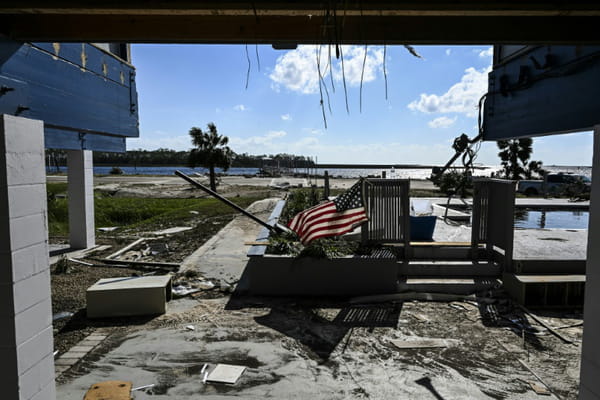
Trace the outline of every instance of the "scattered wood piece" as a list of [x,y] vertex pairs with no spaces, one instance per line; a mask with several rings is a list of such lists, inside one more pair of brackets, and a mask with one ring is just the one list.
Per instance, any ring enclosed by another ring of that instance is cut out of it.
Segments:
[[553,328],[556,329],[564,329],[576,327],[583,326],[583,321],[577,323],[564,325],[557,327]]
[[84,400],[99,400],[103,399],[122,400],[131,400],[131,393],[132,383],[124,381],[106,381],[97,383],[91,385],[84,397]]
[[517,361],[524,367],[541,383],[547,388],[550,393],[554,394],[559,400],[563,399],[553,391],[550,388],[531,368],[523,361],[517,358]]
[[94,266],[94,264],[77,259],[73,258],[68,258],[69,261],[79,264],[87,266]]
[[96,258],[91,258],[94,260],[108,264],[115,265],[121,265],[125,264],[138,266],[149,267],[154,267],[166,269],[178,269],[181,264],[175,263],[144,261],[117,260],[105,258],[106,259]]
[[467,311],[474,311],[478,310],[478,306],[470,304],[471,303],[464,301],[466,302],[453,302],[449,304],[450,307]]
[[410,349],[433,348],[443,348],[448,347],[448,342],[444,339],[434,339],[420,339],[398,340],[389,340],[393,345],[399,349]]
[[108,250],[108,249],[112,248],[112,245],[99,245],[97,246],[96,246],[86,250],[82,253],[81,254],[82,257],[85,257],[94,253],[95,253]]
[[211,371],[206,380],[209,382],[214,382],[231,384],[235,384],[242,374],[246,368],[245,366],[241,366],[224,364],[218,364],[215,369]]
[[247,246],[262,245],[267,245],[270,243],[267,241],[248,241],[243,243]]
[[437,301],[446,302],[470,300],[476,301],[476,297],[473,295],[462,295],[439,293],[406,292],[404,293],[399,293],[380,295],[374,295],[354,297],[349,300],[350,304],[373,303],[377,303],[399,301],[411,301],[415,300],[420,301]]
[[521,305],[517,305],[517,307],[521,309],[524,313],[539,323],[554,335],[566,343],[571,344],[575,343],[574,342],[573,340],[568,338],[557,332],[555,328],[551,326],[546,322],[540,318],[530,312],[528,309]]
[[541,385],[534,381],[527,381],[527,382],[534,391],[539,395],[546,395],[550,397],[551,393],[545,386]]
[[122,254],[128,251],[139,244],[149,239],[145,238],[139,238],[133,242],[117,251],[110,255],[105,258],[108,259],[115,259],[121,255]]
[[[550,386],[545,383],[526,363],[517,357],[513,355],[514,359],[515,359],[526,369],[541,383],[554,395],[557,399],[562,400],[562,397],[560,396],[550,388]],[[513,354],[508,349],[501,341],[496,338],[496,342],[502,347],[510,354]],[[527,383],[529,383],[528,380]]]
[[173,227],[171,228],[170,228],[158,231],[152,232],[152,234],[157,235],[166,235],[178,233],[186,231],[193,229],[192,227]]
[[421,322],[426,322],[426,323],[431,321],[429,318],[422,314],[418,313],[410,313],[413,317]]
[[141,386],[131,389],[132,393],[134,391],[143,390],[149,388],[151,388],[155,386],[155,384],[147,384],[149,385],[145,385]]

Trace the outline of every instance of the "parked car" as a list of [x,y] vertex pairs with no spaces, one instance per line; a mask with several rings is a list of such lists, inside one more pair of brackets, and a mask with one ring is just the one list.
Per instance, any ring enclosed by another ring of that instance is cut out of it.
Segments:
[[544,180],[522,180],[518,182],[517,188],[517,192],[530,196],[538,195],[547,193],[550,194],[557,194],[562,193],[571,185],[576,185],[580,187],[582,192],[590,192],[591,182],[589,177],[582,175],[567,173],[558,173],[556,174],[547,174]]

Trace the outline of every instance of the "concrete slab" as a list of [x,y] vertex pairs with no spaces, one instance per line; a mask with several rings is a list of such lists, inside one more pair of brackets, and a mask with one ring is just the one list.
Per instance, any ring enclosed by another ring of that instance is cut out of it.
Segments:
[[[57,399],[79,400],[94,382],[126,378],[136,386],[152,384],[156,386],[135,393],[136,400],[191,398],[221,399],[234,397],[246,399],[283,398],[298,399],[411,398],[486,399],[539,399],[526,382],[533,377],[517,360],[498,345],[498,341],[522,346],[521,337],[502,327],[490,327],[478,318],[478,310],[466,311],[453,309],[444,303],[406,303],[396,306],[385,304],[365,308],[354,305],[317,305],[303,307],[293,302],[263,298],[241,298],[236,296],[197,300],[187,298],[173,301],[167,313],[145,324],[112,334],[95,350],[93,359],[84,360],[60,378]],[[240,274],[247,262],[245,241],[254,239],[260,228],[252,223],[240,223],[243,217],[237,217],[238,221],[187,262],[187,266],[213,278],[233,279]],[[555,387],[559,386],[565,398],[576,396],[578,347],[544,342],[543,347],[552,345],[552,351],[536,352],[535,347],[528,347],[528,362]],[[220,363],[244,366],[246,370],[236,385],[203,384],[200,372],[205,363],[213,367]],[[408,340],[412,338],[458,339],[463,345],[445,349],[397,350],[391,344],[391,340]],[[420,315],[433,323],[416,320],[410,315]],[[551,369],[547,368],[549,357],[554,357]],[[190,324],[195,325],[193,331],[183,328]],[[376,316],[376,325],[369,317]],[[270,214],[265,204],[265,215]]]
[[[447,326],[436,328],[437,324],[407,323],[386,327],[353,326],[351,320],[345,327],[331,321],[338,314],[347,315],[340,309],[324,309],[318,312],[301,311],[296,308],[286,309],[255,307],[239,311],[227,310],[227,299],[205,300],[185,313],[161,317],[149,325],[123,336],[110,336],[107,353],[69,373],[67,381],[58,386],[58,398],[65,400],[79,400],[92,383],[116,379],[128,379],[136,386],[154,383],[154,387],[136,393],[136,400],[193,398],[220,399],[233,397],[247,399],[307,399],[317,400],[367,398],[433,398],[432,390],[449,399],[537,399],[535,392],[527,389],[520,379],[532,379],[531,374],[506,355],[491,355],[491,351],[503,351],[492,336],[483,334],[485,326],[459,321],[450,333]],[[211,383],[203,384],[200,372],[206,362],[213,368],[221,362],[247,367],[235,385]],[[391,346],[392,340],[408,340],[428,337],[461,341],[463,345],[441,349],[397,350]],[[208,313],[219,319],[219,328],[208,322],[195,322],[196,330],[188,331],[163,326],[202,318]],[[521,343],[520,338],[500,328],[496,333],[503,341]],[[419,310],[434,321],[436,312]],[[437,313],[449,309],[445,304],[439,304]],[[416,310],[421,306],[413,305],[400,313]],[[424,329],[435,331],[434,336],[426,336]]]
[[[263,227],[246,217],[238,216],[202,246],[183,261],[180,268],[181,273],[190,270],[198,271],[204,278],[221,280],[231,284],[239,281],[248,260],[246,256],[249,247],[243,244],[254,240]],[[270,198],[253,203],[247,210],[266,222],[279,198]]]
[[101,279],[89,288],[86,292],[87,314],[88,318],[161,314],[166,311],[166,303],[171,297],[171,275],[164,275],[160,276],[128,277]]

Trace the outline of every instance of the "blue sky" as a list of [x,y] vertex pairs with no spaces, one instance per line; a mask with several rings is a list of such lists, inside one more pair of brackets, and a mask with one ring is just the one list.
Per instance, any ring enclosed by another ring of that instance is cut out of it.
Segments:
[[[230,146],[236,153],[264,154],[289,153],[317,157],[319,162],[358,163],[444,163],[453,155],[452,140],[463,132],[472,137],[477,133],[477,102],[487,88],[487,76],[491,63],[491,46],[415,46],[422,59],[412,56],[401,46],[387,46],[384,65],[384,47],[368,46],[364,72],[365,46],[343,46],[344,67],[349,113],[346,109],[341,64],[332,53],[332,67],[328,66],[328,47],[322,46],[320,57],[321,70],[330,100],[331,111],[324,91],[327,126],[325,130],[320,104],[316,46],[300,46],[295,50],[274,50],[269,46],[246,46],[230,45],[132,45],[132,60],[137,69],[137,84],[140,114],[140,139],[128,140],[128,149],[154,149],[162,147],[186,151],[192,146],[187,133],[192,126],[204,128],[208,122],[215,122],[219,132],[230,137]],[[590,133],[536,137],[533,158],[542,160],[547,165],[591,165],[592,139]],[[495,143],[485,143],[481,148],[477,162],[494,165],[499,163]],[[388,99],[385,96],[384,66],[387,76]],[[251,62],[247,89],[248,57]],[[362,75],[362,112],[360,89]]]

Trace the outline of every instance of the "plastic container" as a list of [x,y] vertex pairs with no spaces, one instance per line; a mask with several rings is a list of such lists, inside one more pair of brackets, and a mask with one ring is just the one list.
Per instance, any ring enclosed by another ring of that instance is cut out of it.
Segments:
[[432,240],[433,235],[435,227],[437,217],[433,215],[427,216],[410,216],[410,241],[428,241]]

